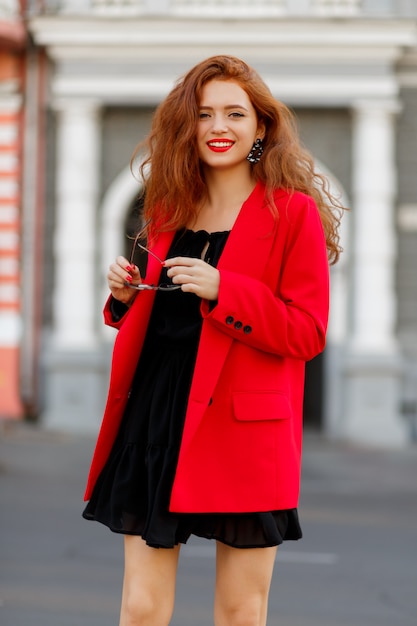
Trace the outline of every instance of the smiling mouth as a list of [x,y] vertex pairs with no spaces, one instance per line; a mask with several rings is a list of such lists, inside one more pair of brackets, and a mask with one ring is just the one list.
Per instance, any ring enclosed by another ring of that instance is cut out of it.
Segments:
[[226,151],[231,148],[234,144],[234,142],[229,140],[213,140],[215,141],[211,141],[207,142],[207,146],[212,150],[218,152],[222,152]]

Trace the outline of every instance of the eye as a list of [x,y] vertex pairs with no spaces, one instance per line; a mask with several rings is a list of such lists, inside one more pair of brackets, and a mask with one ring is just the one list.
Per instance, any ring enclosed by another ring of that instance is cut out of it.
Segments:
[[210,116],[208,112],[200,112],[199,115],[199,119],[201,120],[209,118]]
[[240,118],[244,117],[244,114],[240,112],[236,111],[229,114],[230,117],[236,118]]

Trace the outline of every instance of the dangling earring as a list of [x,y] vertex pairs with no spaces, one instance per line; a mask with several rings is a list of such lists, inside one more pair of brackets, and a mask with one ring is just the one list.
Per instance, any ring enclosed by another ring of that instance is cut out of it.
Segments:
[[259,162],[263,153],[263,149],[262,140],[263,139],[257,138],[253,145],[253,146],[250,152],[246,158],[250,163],[254,164]]

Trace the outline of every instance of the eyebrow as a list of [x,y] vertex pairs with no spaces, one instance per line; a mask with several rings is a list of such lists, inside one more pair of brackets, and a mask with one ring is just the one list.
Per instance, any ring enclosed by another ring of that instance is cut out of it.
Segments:
[[[237,108],[247,111],[249,110],[241,104],[232,104],[224,107],[227,110],[237,109]],[[211,106],[202,104],[202,105],[198,108],[203,109],[213,110],[213,106],[212,108]]]

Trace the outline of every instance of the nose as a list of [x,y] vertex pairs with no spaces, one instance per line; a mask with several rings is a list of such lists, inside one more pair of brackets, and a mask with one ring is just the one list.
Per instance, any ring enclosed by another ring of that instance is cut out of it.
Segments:
[[212,131],[215,133],[223,133],[228,131],[228,127],[226,118],[221,114],[216,114],[213,118],[213,122]]

